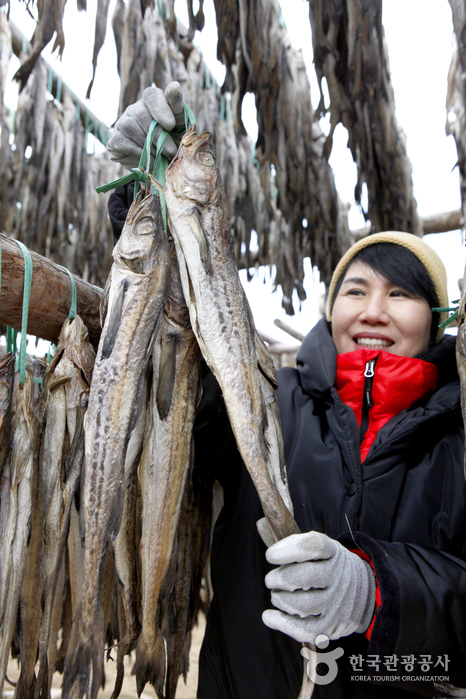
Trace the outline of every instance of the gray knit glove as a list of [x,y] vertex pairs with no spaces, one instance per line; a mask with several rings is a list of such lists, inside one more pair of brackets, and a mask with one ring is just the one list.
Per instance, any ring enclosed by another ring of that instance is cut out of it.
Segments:
[[107,148],[111,159],[130,169],[138,166],[149,128],[153,118],[157,121],[159,125],[156,130],[151,149],[151,155],[155,157],[157,139],[162,129],[169,131],[176,129],[176,133],[172,133],[168,135],[162,152],[170,159],[174,157],[176,153],[183,134],[185,124],[183,98],[181,86],[176,81],[169,84],[164,92],[154,85],[145,89],[141,99],[128,107],[116,123],[112,135],[107,144]]
[[[269,563],[280,566],[265,576],[265,585],[272,590],[271,599],[277,610],[266,610],[261,617],[268,627],[284,632],[299,642],[315,643],[316,637],[322,634],[333,640],[355,633],[366,632],[373,615],[375,602],[375,577],[369,564],[334,540],[321,533],[313,531],[307,533],[292,535],[267,548],[266,557]],[[258,523],[259,532],[265,528]]]

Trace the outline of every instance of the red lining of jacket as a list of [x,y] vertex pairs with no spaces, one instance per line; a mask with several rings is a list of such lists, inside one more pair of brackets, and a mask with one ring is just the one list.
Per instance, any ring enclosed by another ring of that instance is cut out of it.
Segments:
[[377,357],[372,388],[372,406],[369,411],[369,425],[363,441],[360,446],[361,462],[364,461],[380,429],[395,415],[408,408],[414,403],[435,389],[438,379],[438,370],[434,365],[419,359],[394,355],[384,351],[363,349],[337,355],[337,376],[335,386],[343,402],[353,409],[360,427],[362,413],[365,365],[368,361]]

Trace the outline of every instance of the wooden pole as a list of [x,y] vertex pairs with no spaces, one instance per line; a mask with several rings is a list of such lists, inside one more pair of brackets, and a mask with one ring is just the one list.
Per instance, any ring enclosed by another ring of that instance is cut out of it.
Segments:
[[[63,268],[34,252],[30,251],[33,267],[31,294],[27,330],[28,334],[56,343],[63,323],[68,316],[71,302],[71,282],[68,275]],[[0,322],[21,331],[24,276],[24,259],[20,248],[14,240],[0,233],[1,258]],[[74,275],[77,291],[77,312],[81,317],[88,329],[91,342],[96,349],[101,334],[100,319],[100,306],[102,291]]]
[[302,342],[304,338],[304,335],[279,319],[275,319],[274,324],[282,330],[287,333],[300,342]]

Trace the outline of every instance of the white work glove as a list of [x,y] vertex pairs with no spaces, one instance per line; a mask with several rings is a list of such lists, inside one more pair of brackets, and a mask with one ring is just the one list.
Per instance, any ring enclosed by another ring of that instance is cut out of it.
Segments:
[[178,82],[174,81],[167,86],[165,93],[154,85],[145,89],[141,99],[128,107],[116,123],[112,135],[107,144],[107,149],[112,160],[118,162],[129,169],[138,167],[141,155],[150,125],[154,118],[159,124],[156,130],[151,149],[151,155],[155,157],[157,139],[163,128],[169,131],[176,129],[176,133],[172,133],[168,135],[162,151],[167,158],[171,159],[175,156],[184,131],[185,124],[183,98],[181,86]]
[[[268,573],[265,579],[266,586],[272,590],[271,599],[277,610],[266,610],[261,617],[268,627],[283,632],[300,642],[315,643],[315,638],[322,634],[333,640],[355,633],[362,633],[366,631],[372,619],[375,603],[375,577],[369,564],[334,540],[321,533],[313,531],[307,533],[292,535],[272,545],[267,549],[266,556],[269,563],[280,566]],[[268,528],[263,519],[257,524],[260,535]],[[270,542],[266,533],[266,546]]]

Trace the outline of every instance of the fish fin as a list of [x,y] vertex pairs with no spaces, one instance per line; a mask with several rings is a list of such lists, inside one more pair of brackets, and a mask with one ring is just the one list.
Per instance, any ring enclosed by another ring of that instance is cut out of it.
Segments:
[[164,187],[153,175],[148,172],[146,172],[143,168],[139,168],[146,174],[147,174],[150,180],[153,185],[159,192],[163,193],[165,192],[165,188]]
[[81,471],[84,452],[84,422],[85,408],[78,406],[76,414],[76,421],[75,432],[69,450],[68,454],[64,462],[65,480],[67,486],[69,482],[71,473],[73,476],[73,482],[76,476],[76,485]]
[[256,330],[255,331],[255,343],[256,353],[259,370],[275,391],[279,387],[277,382],[275,366],[266,346],[264,342]]
[[140,698],[145,686],[148,682],[153,686],[157,695],[158,699],[164,699],[163,690],[165,679],[165,666],[166,662],[164,640],[160,629],[156,626],[155,633],[155,643],[151,649],[147,648],[143,635],[141,634],[138,640],[136,648],[136,661],[132,672],[136,675],[137,693]]
[[115,342],[116,338],[121,322],[124,296],[126,288],[126,284],[123,280],[118,290],[115,301],[110,311],[110,317],[103,343],[101,355],[102,359],[107,359],[111,355]]
[[193,209],[191,214],[186,214],[185,217],[199,245],[201,260],[205,270],[208,274],[212,274],[213,272],[209,243],[203,224],[201,215],[199,209],[195,206]]
[[105,643],[104,618],[102,607],[98,609],[88,634],[85,633],[83,619],[83,604],[81,600],[74,619],[66,656],[63,682],[62,699],[66,699],[70,696],[82,698],[86,695],[90,699],[96,699],[104,676],[103,664]]
[[[36,682],[35,684],[34,699],[49,699],[50,693],[48,677],[48,662],[47,653],[44,653],[42,656]],[[17,696],[21,696],[20,691]]]
[[51,380],[49,384],[48,382],[47,388],[50,392],[56,389],[57,388],[62,386],[69,381],[70,377],[71,376],[67,376],[65,377],[61,377],[54,380]]
[[170,410],[175,382],[176,366],[176,338],[167,334],[162,340],[159,368],[159,378],[156,399],[157,407],[160,418],[164,420],[168,417]]

